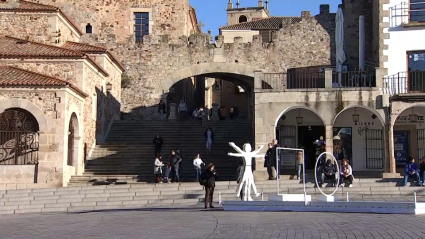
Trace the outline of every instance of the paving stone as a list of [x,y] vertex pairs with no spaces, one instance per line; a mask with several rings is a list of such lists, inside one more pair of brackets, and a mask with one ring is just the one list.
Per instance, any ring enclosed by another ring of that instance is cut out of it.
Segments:
[[89,207],[91,206],[87,207],[88,206],[84,207],[68,207],[67,210],[68,212],[72,212],[85,211],[90,211],[94,209],[94,207]]

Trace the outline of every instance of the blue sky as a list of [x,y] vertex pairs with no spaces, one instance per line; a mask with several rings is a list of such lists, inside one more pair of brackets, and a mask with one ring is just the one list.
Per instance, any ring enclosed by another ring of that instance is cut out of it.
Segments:
[[[209,28],[212,32],[212,36],[218,35],[219,31],[219,27],[227,24],[227,15],[225,10],[227,7],[228,0],[189,0],[191,5],[195,7],[197,13],[198,21],[202,21],[205,25],[202,30],[206,33]],[[320,4],[330,4],[331,8],[331,12],[336,12],[338,5],[343,1],[339,0],[269,0],[269,9],[272,16],[300,16],[302,11],[311,11],[313,15],[319,14],[319,8]],[[253,7],[258,6],[258,0],[240,0],[240,7]],[[234,8],[237,0],[232,0],[234,4]]]

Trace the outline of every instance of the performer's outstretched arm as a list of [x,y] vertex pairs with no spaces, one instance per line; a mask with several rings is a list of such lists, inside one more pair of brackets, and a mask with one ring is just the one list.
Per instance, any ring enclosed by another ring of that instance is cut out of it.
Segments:
[[233,153],[228,153],[229,156],[239,157],[243,157],[244,155],[243,154]]
[[243,151],[237,146],[236,145],[234,142],[229,142],[229,145],[234,148],[237,152],[242,154],[243,153],[245,152]]

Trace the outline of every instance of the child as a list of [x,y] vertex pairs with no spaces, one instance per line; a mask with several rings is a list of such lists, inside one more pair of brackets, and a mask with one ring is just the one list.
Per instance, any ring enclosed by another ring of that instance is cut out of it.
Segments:
[[169,175],[171,170],[171,165],[172,164],[168,163],[165,168],[163,172],[163,179],[164,183],[171,183],[169,179]]
[[193,165],[195,170],[196,176],[196,181],[198,181],[199,182],[201,174],[201,166],[204,165],[205,165],[201,158],[199,154],[198,153],[196,157],[193,161]]

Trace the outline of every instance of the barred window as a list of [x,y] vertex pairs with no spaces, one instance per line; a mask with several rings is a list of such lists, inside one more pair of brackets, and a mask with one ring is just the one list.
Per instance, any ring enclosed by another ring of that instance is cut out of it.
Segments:
[[148,35],[149,35],[149,13],[143,12],[136,12],[138,13],[134,13],[135,24],[134,25],[135,41],[138,42],[143,42],[143,36]]
[[410,0],[410,21],[413,22],[424,22],[425,20],[425,0]]

